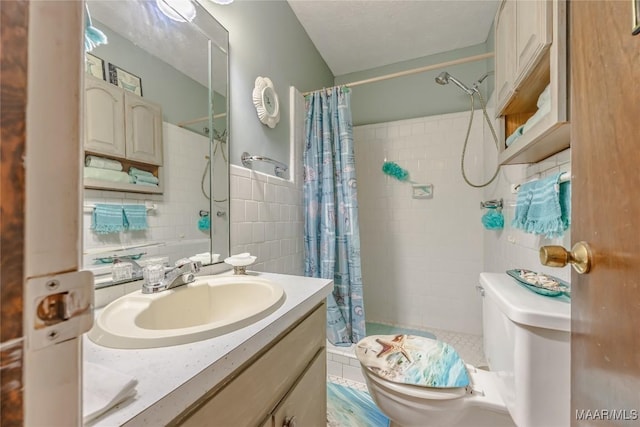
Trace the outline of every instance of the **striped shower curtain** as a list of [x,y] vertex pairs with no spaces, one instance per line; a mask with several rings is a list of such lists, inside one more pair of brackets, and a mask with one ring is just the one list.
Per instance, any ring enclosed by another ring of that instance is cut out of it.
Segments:
[[357,342],[365,336],[365,328],[361,266],[354,148],[350,104],[350,90],[344,87],[316,91],[306,97],[306,113],[305,126],[306,142],[304,152],[305,252],[305,276],[334,279],[334,289],[327,299],[327,337],[332,344],[346,346]]

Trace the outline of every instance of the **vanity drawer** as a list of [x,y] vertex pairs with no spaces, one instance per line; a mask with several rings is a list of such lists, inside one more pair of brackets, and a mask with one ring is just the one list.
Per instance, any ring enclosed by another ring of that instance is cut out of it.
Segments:
[[255,426],[264,421],[266,416],[271,413],[312,361],[320,349],[324,348],[326,333],[326,308],[323,303],[285,335],[273,342],[268,350],[253,362],[249,362],[239,369],[224,386],[212,395],[208,396],[187,414],[185,419],[178,421],[180,425],[189,427],[202,426]]

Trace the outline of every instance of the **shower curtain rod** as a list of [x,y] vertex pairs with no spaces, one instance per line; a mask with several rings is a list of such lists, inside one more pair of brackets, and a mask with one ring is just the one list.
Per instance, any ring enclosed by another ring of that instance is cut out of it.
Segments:
[[[440,63],[403,71],[380,76],[344,84],[333,86],[335,87],[346,86],[350,88],[365,84],[372,83],[405,76],[424,72],[460,64],[477,61],[494,57],[494,53],[490,52],[490,53],[481,54],[457,59]],[[318,90],[301,93],[304,96],[310,94]]]

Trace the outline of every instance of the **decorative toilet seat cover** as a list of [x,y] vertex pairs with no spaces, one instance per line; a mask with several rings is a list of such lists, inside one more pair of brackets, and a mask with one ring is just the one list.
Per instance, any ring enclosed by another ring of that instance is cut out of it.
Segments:
[[435,388],[450,388],[465,387],[469,385],[469,379],[466,367],[462,360],[454,348],[446,343],[429,338],[410,335],[374,335],[366,337],[356,344],[356,355],[363,366],[380,377],[393,382]]

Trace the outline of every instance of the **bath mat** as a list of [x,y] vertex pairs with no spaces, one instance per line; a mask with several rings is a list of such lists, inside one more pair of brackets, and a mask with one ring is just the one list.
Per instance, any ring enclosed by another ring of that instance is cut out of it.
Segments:
[[389,427],[389,420],[377,407],[371,398],[368,393],[348,387],[328,382],[327,385],[327,427]]
[[435,335],[427,331],[421,330],[412,329],[372,322],[366,322],[366,331],[367,335],[400,335],[398,334],[420,336],[433,339],[437,339]]

